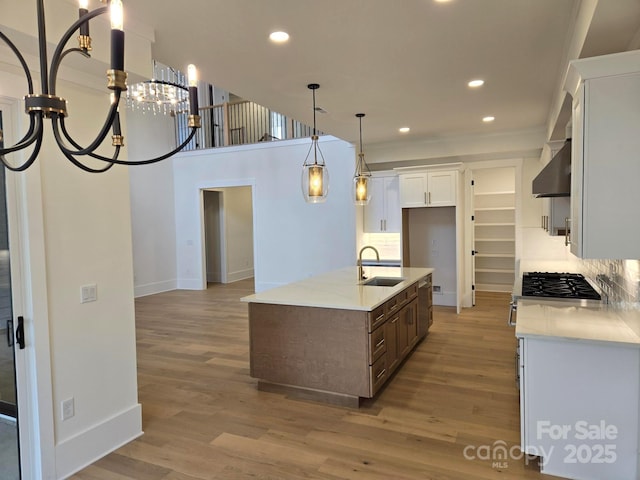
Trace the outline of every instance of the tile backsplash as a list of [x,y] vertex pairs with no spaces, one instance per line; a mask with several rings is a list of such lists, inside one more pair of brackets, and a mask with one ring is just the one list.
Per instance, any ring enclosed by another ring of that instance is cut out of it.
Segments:
[[575,259],[575,262],[585,276],[596,283],[609,298],[609,302],[625,306],[638,308],[640,305],[640,260],[589,260]]

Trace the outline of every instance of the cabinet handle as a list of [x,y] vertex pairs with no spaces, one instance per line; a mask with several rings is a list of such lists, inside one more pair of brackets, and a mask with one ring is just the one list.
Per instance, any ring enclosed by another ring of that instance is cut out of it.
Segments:
[[384,344],[385,341],[384,338],[380,340],[375,346],[376,349],[380,347]]
[[383,231],[384,231],[383,226],[383,221],[381,218],[380,223],[380,230]]
[[428,204],[427,199],[427,192],[424,192],[424,201],[425,205]]
[[570,227],[571,219],[567,217],[565,217],[565,246],[569,246],[571,244],[570,231]]
[[387,229],[387,222],[385,218],[384,220],[384,230],[386,233]]
[[431,202],[431,192],[428,192],[428,203],[430,206]]
[[386,372],[386,369],[383,369],[383,370],[379,372],[376,376],[376,380],[380,379]]
[[382,320],[383,316],[384,318],[384,313],[382,314],[377,317],[376,316],[375,322],[377,322],[381,320]]
[[393,324],[397,323],[398,317],[396,317],[392,320],[391,321],[392,325]]

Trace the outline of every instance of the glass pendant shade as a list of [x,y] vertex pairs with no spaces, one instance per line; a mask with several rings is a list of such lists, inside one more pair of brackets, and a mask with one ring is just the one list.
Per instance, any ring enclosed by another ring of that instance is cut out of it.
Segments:
[[[302,192],[306,202],[311,203],[323,203],[326,199],[328,194],[329,180],[329,173],[323,159],[322,163],[318,163],[317,158],[319,152],[322,159],[322,154],[317,143],[317,135],[312,138],[312,145],[303,167],[301,180]],[[313,150],[314,163],[307,163],[311,153],[311,150]]]
[[356,205],[367,205],[370,200],[370,191],[368,182],[369,180],[369,176],[365,175],[354,176],[353,183],[353,187],[354,189],[353,193]]
[[327,198],[329,186],[329,173],[324,160],[322,153],[318,144],[318,137],[316,133],[316,123],[315,114],[316,110],[315,99],[315,90],[319,88],[319,84],[309,84],[307,87],[313,91],[313,112],[314,112],[312,141],[311,146],[304,161],[301,180],[302,193],[307,203],[323,203]]
[[369,185],[369,179],[372,175],[364,158],[364,153],[362,153],[362,118],[366,115],[363,113],[359,113],[355,116],[359,118],[360,126],[360,152],[356,164],[356,168],[353,180],[353,197],[355,205],[363,206],[369,203],[371,195]]

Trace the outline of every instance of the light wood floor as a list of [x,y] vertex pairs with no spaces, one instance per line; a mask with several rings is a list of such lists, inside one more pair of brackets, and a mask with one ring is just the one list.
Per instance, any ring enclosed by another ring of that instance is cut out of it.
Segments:
[[256,380],[248,376],[247,306],[237,300],[252,291],[252,282],[244,281],[233,284],[212,286],[206,291],[174,291],[136,300],[139,395],[143,408],[143,436],[72,477],[77,480],[105,480],[288,479],[361,480],[552,479],[537,472],[537,465],[510,458],[498,466],[489,459],[466,459],[464,453],[475,453],[474,447],[494,447],[499,440],[509,448],[519,443],[519,404],[514,379],[515,331],[506,325],[509,296],[502,294],[478,294],[477,306],[457,316],[452,308],[436,307],[432,330],[376,399],[355,410],[289,399],[277,394],[256,391]]

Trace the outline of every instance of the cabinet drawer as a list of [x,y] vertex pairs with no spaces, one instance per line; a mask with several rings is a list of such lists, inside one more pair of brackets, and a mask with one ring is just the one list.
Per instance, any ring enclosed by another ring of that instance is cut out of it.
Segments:
[[410,300],[416,297],[418,293],[418,284],[416,283],[407,288],[405,291],[407,301],[408,300]]
[[383,355],[387,350],[387,346],[385,336],[385,329],[383,325],[369,335],[370,342],[369,351],[369,365],[371,365]]
[[406,298],[404,295],[404,291],[389,300],[384,304],[385,309],[384,310],[387,317],[397,312],[401,306],[401,305]]
[[370,375],[371,395],[373,396],[385,382],[389,375],[387,368],[387,363],[386,354],[383,354],[370,368]]
[[369,333],[375,330],[385,322],[385,304],[378,307],[372,311],[369,316]]

